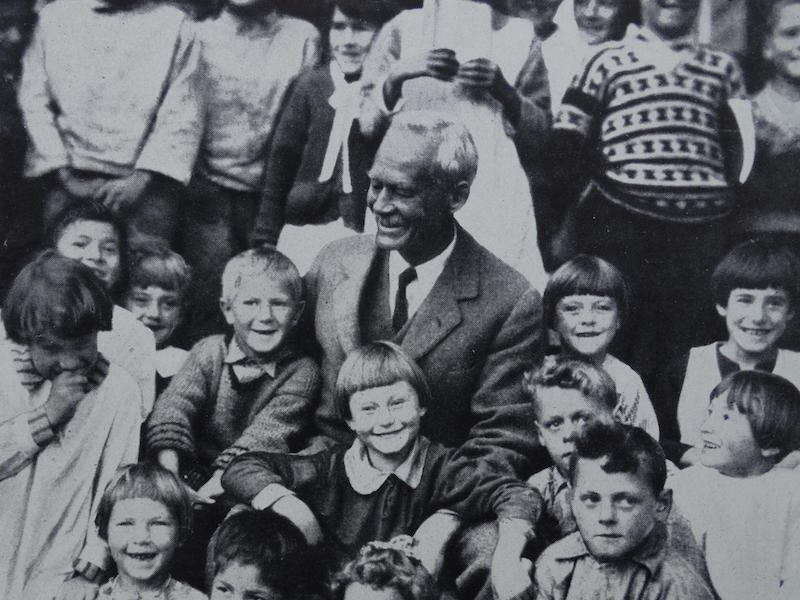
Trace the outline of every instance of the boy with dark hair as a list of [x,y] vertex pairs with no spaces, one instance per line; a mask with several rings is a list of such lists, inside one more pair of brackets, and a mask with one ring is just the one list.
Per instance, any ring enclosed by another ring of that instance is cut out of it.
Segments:
[[245,510],[237,513],[226,519],[215,532],[208,546],[207,571],[206,576],[211,600],[226,600],[230,598],[268,598],[276,600],[292,600],[296,598],[306,598],[304,594],[320,586],[323,577],[318,560],[308,546],[300,531],[287,519],[274,513]]
[[657,442],[641,429],[629,425],[596,423],[588,427],[576,443],[569,470],[571,505],[579,530],[548,547],[536,562],[537,600],[587,599],[600,597],[656,600],[712,600],[714,596],[705,578],[703,564],[694,565],[687,559],[692,553],[682,554],[669,542],[666,524],[671,505],[671,492],[664,489],[666,466],[664,454]]
[[618,267],[628,280],[634,300],[622,358],[640,372],[650,372],[658,362],[678,353],[698,336],[698,315],[708,274],[724,250],[729,216],[734,206],[735,159],[726,152],[734,145],[727,137],[733,117],[730,101],[745,103],[742,76],[734,59],[723,52],[696,44],[692,36],[701,0],[641,0],[642,26],[630,25],[623,40],[602,46],[568,88],[557,116],[546,158],[560,198],[577,211],[573,231],[578,252],[598,255]]
[[711,279],[716,310],[725,321],[728,332],[728,340],[693,348],[686,354],[672,361],[654,378],[652,392],[661,427],[662,439],[669,458],[681,466],[695,464],[699,458],[700,444],[700,426],[707,414],[708,399],[713,388],[726,376],[740,370],[754,369],[779,374],[800,387],[800,353],[779,348],[779,343],[794,312],[794,308],[800,295],[800,261],[788,248],[760,240],[750,240],[733,248],[718,264]]
[[701,428],[700,464],[676,473],[668,482],[674,493],[676,506],[688,520],[697,540],[701,541],[709,573],[717,595],[723,600],[741,600],[755,598],[786,600],[796,598],[800,585],[796,566],[800,560],[800,472],[775,466],[789,454],[800,449],[800,391],[789,381],[777,375],[754,370],[739,371],[725,379],[712,391],[708,415]]

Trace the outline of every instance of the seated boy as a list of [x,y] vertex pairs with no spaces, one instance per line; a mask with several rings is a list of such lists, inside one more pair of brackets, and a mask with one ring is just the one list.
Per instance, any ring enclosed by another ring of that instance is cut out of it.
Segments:
[[99,537],[93,525],[100,497],[119,465],[136,461],[141,420],[140,400],[136,381],[122,368],[108,362],[97,350],[97,332],[111,330],[112,303],[102,283],[87,266],[48,250],[22,269],[9,290],[2,314],[5,331],[0,331],[0,497],[3,507],[0,518],[4,541],[0,548],[0,597],[7,599],[51,599],[60,588],[66,598],[70,592],[92,597],[111,556],[106,545]]
[[460,477],[442,478],[455,451],[419,435],[420,422],[430,401],[430,392],[422,371],[399,347],[390,342],[374,342],[350,353],[341,367],[336,384],[335,406],[357,438],[351,446],[339,445],[313,455],[303,456],[257,452],[235,458],[222,478],[225,489],[257,510],[271,509],[290,518],[303,531],[310,543],[325,542],[331,567],[352,558],[365,543],[375,540],[385,541],[401,534],[414,534],[432,514],[457,513],[439,533],[433,547],[420,548],[427,568],[436,576],[443,564],[445,547],[463,519],[474,523],[498,515],[508,517],[502,521],[496,548],[500,555],[510,553],[517,538],[530,529],[537,507],[535,495],[521,482],[509,476],[497,484],[497,476],[481,466],[458,472]]
[[796,385],[800,385],[800,353],[782,349],[778,345],[794,312],[794,307],[800,295],[800,261],[789,249],[766,242],[750,240],[735,247],[720,261],[712,275],[711,284],[718,314],[724,318],[728,333],[728,340],[692,348],[689,353],[674,360],[655,376],[651,389],[660,424],[662,442],[669,458],[681,466],[694,464],[698,461],[701,444],[700,426],[707,416],[709,394],[724,377],[739,370],[756,369],[784,376]]
[[701,428],[700,464],[676,473],[667,483],[673,490],[676,507],[688,520],[704,552],[709,573],[716,592],[722,600],[762,598],[774,600],[797,599],[800,585],[797,567],[800,562],[800,471],[774,467],[789,453],[800,448],[800,392],[787,380],[777,375],[758,371],[740,371],[724,379],[712,392],[706,419]]
[[528,485],[541,496],[542,510],[537,527],[537,541],[545,546],[574,532],[576,528],[568,493],[568,479],[570,458],[575,451],[575,442],[588,423],[596,421],[612,422],[617,399],[614,382],[604,370],[580,359],[558,358],[547,362],[542,368],[526,375],[524,386],[532,401],[535,419],[536,435],[554,463],[554,465],[535,474],[528,479]]
[[690,562],[691,552],[684,555],[669,542],[666,524],[671,505],[671,493],[664,489],[666,466],[664,454],[657,442],[641,429],[629,425],[596,423],[589,426],[576,442],[569,469],[571,503],[578,531],[548,547],[536,562],[536,599],[543,600],[589,599],[599,598],[663,600],[711,600],[715,597],[706,579],[703,565]]
[[123,217],[135,232],[171,240],[177,226],[177,189],[189,181],[202,134],[199,82],[199,53],[189,18],[178,8],[153,0],[69,0],[52,2],[41,9],[35,35],[24,57],[19,99],[30,141],[26,169],[28,177],[43,177],[45,227],[72,197],[98,200]]
[[[302,282],[293,262],[274,249],[260,248],[243,252],[230,260],[223,271],[221,307],[226,320],[232,327],[232,333],[211,336],[200,341],[192,349],[187,360],[158,399],[145,428],[145,445],[147,452],[166,468],[180,475],[191,489],[194,501],[211,505],[223,492],[220,482],[223,470],[235,456],[250,451],[292,452],[300,449],[302,435],[310,418],[320,385],[319,370],[313,360],[297,353],[292,335],[303,309]],[[195,517],[195,550],[202,553],[209,535],[224,516],[227,506],[210,506]],[[186,568],[193,569],[190,550],[185,550]],[[179,574],[184,565],[179,564],[175,570]],[[196,578],[189,583],[201,585]]]
[[232,515],[223,522],[214,534],[209,544],[206,565],[206,579],[208,583],[210,600],[250,599],[293,600],[303,598],[317,598],[312,592],[321,590],[324,578],[314,551],[309,548],[302,534],[288,519],[272,513],[247,510]]
[[183,365],[188,355],[187,351],[170,344],[183,321],[188,302],[188,288],[191,278],[191,269],[180,255],[174,252],[161,240],[155,239],[140,242],[131,249],[130,269],[128,287],[125,297],[125,307],[143,324],[153,332],[156,345],[156,397],[162,393],[171,379]]

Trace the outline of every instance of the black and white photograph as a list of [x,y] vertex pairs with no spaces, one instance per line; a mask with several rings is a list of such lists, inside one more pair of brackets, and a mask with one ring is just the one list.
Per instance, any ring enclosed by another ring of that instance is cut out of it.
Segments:
[[0,0],[0,532],[0,600],[797,600],[800,596],[800,241],[800,0]]

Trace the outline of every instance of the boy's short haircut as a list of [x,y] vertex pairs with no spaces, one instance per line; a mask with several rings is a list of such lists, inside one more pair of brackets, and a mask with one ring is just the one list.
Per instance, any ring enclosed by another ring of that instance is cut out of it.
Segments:
[[222,300],[228,302],[233,300],[244,278],[249,277],[266,275],[281,280],[287,287],[294,301],[299,303],[303,298],[303,285],[301,277],[294,263],[282,253],[271,247],[257,247],[243,252],[230,259],[224,269],[222,276]]
[[111,329],[113,309],[112,301],[104,285],[88,267],[75,260],[61,256],[54,250],[48,249],[38,255],[20,271],[8,292],[2,312],[3,323],[9,338],[16,343],[29,344],[50,336],[66,339],[76,338]]
[[620,323],[624,323],[628,315],[630,294],[628,285],[621,271],[604,259],[593,255],[579,254],[559,267],[551,276],[544,291],[543,300],[544,323],[547,328],[554,328],[557,304],[562,298],[572,295],[588,295],[607,296],[616,300]]
[[130,250],[129,289],[135,286],[145,288],[153,286],[174,292],[180,295],[182,303],[186,300],[187,291],[191,281],[191,269],[182,256],[171,250],[167,243],[160,239],[154,238],[140,241],[133,245]]
[[605,473],[626,473],[639,475],[647,481],[656,497],[663,491],[667,475],[665,455],[659,443],[643,430],[637,427],[617,422],[610,424],[599,422],[593,422],[588,425],[575,444],[575,451],[570,459],[569,478],[571,485],[575,485],[578,461],[582,458],[595,460],[606,458],[602,468]]
[[726,308],[731,292],[735,289],[763,289],[772,288],[784,290],[789,296],[790,304],[793,308],[800,294],[800,261],[795,253],[787,247],[761,239],[744,241],[736,246],[723,257],[714,270],[711,279],[714,301],[718,305]]
[[390,385],[400,381],[408,382],[417,393],[420,407],[427,407],[431,401],[431,392],[424,374],[419,366],[396,344],[386,341],[376,341],[365,345],[349,353],[339,370],[334,393],[334,405],[341,419],[348,420],[352,418],[349,403],[350,397],[355,393],[366,389]]
[[186,539],[191,528],[192,504],[184,485],[173,473],[157,464],[145,462],[121,466],[114,477],[109,483],[102,495],[95,520],[99,536],[107,541],[110,516],[117,502],[128,499],[146,498],[162,504],[166,507],[175,519],[179,528],[181,539]]
[[335,600],[343,600],[350,584],[360,584],[378,590],[392,589],[397,591],[403,600],[435,600],[439,598],[433,578],[422,565],[419,560],[400,548],[394,546],[394,540],[390,542],[370,542],[365,545],[354,560],[346,564],[334,578],[332,584],[332,595]]
[[207,579],[210,586],[215,576],[232,564],[255,567],[259,573],[262,584],[288,594],[295,593],[299,587],[318,576],[319,561],[307,544],[303,535],[290,520],[271,511],[243,510],[225,519],[215,532],[208,546]]
[[346,16],[350,18],[362,20],[379,26],[385,23],[401,12],[402,8],[401,3],[396,0],[333,0],[333,9],[337,8]]
[[49,246],[55,248],[65,229],[73,223],[80,221],[93,221],[111,224],[116,233],[119,241],[120,274],[114,286],[114,292],[123,290],[127,287],[129,242],[127,228],[121,219],[103,204],[94,200],[73,199],[56,215],[45,235]]
[[776,374],[754,370],[742,370],[723,379],[711,392],[711,400],[727,393],[727,407],[736,409],[747,417],[756,443],[762,450],[777,448],[781,452],[775,457],[778,461],[790,452],[800,449],[800,392],[791,382]]
[[538,418],[538,408],[537,388],[552,388],[573,389],[578,390],[590,401],[613,412],[618,401],[615,383],[605,370],[596,366],[589,362],[581,359],[564,356],[546,357],[543,365],[539,369],[526,373],[523,380],[523,388],[529,395],[532,401],[537,420]]

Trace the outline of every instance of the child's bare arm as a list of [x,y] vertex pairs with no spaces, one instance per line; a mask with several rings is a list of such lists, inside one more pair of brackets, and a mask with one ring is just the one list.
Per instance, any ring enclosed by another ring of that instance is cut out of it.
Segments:
[[517,597],[531,587],[531,561],[523,557],[523,552],[531,537],[530,523],[521,519],[501,519],[498,523],[498,541],[492,558],[491,573],[492,584],[497,596],[501,600]]
[[449,511],[438,511],[426,519],[415,532],[414,537],[418,543],[416,551],[422,564],[436,580],[443,565],[447,547],[462,524],[462,520],[456,513]]
[[303,534],[308,544],[312,546],[318,544],[323,540],[323,536],[321,528],[314,514],[308,506],[303,501],[293,494],[289,494],[282,497],[269,507],[272,511],[285,517],[291,521]]

